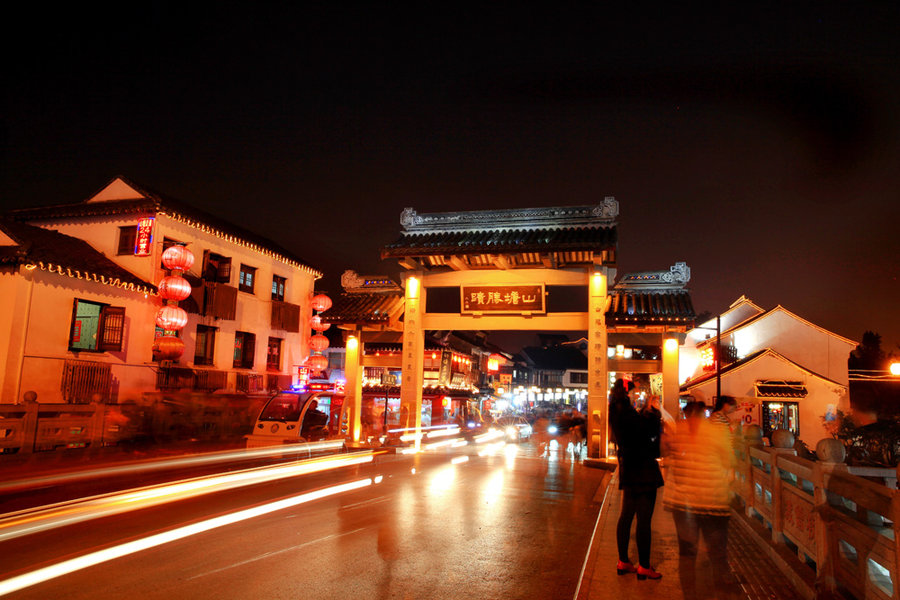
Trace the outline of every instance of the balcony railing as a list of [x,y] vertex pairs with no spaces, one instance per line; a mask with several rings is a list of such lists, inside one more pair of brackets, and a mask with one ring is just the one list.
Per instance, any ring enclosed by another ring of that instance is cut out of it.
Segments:
[[185,390],[212,391],[223,389],[227,386],[227,371],[221,371],[198,369],[193,369],[182,367],[160,368],[157,373],[156,389],[161,390]]
[[249,393],[260,393],[265,391],[263,375],[251,373],[237,373],[236,382],[236,389],[238,392]]
[[64,364],[61,385],[63,400],[68,403],[81,404],[87,404],[96,398],[102,402],[109,402],[112,388],[111,364],[94,361],[76,360],[66,360]]

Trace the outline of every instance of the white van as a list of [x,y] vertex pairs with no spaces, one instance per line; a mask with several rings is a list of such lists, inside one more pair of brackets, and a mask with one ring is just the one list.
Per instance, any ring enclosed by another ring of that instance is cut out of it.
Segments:
[[304,392],[284,391],[273,396],[265,405],[257,418],[251,433],[246,436],[247,448],[254,448],[302,443],[317,442],[324,440],[342,438],[342,423],[347,420],[342,413],[344,396],[328,392]]

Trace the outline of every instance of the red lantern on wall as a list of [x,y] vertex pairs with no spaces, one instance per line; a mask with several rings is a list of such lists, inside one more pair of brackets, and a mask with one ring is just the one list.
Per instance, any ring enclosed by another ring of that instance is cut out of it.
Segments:
[[322,323],[320,315],[313,315],[310,320],[310,327],[314,330],[319,332],[323,332],[330,328],[331,324],[329,323]]
[[163,265],[168,269],[175,270],[186,271],[190,269],[194,262],[194,256],[192,252],[184,246],[178,245],[168,247],[163,253],[162,258]]
[[173,336],[161,336],[154,341],[153,347],[153,351],[160,360],[176,360],[181,357],[184,351],[184,343],[180,338]]
[[332,302],[330,298],[326,295],[321,293],[314,296],[311,301],[311,306],[315,311],[322,312],[327,310],[332,307]]
[[167,305],[160,308],[156,316],[156,322],[159,327],[167,331],[176,331],[181,329],[186,325],[188,318],[187,312],[180,307]]
[[325,369],[328,365],[328,360],[325,356],[321,355],[311,355],[304,363],[312,369],[317,371],[321,371]]
[[187,280],[179,276],[167,276],[162,279],[158,286],[159,295],[164,299],[180,301],[189,297],[191,293],[191,285]]
[[311,336],[309,343],[310,349],[317,352],[321,352],[328,348],[330,344],[328,339],[324,335],[319,334]]

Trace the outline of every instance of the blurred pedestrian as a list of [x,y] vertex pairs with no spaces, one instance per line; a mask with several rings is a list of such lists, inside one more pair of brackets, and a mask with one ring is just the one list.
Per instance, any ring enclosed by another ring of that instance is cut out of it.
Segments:
[[663,498],[664,507],[672,513],[678,537],[679,551],[679,572],[685,597],[694,597],[697,593],[696,585],[697,579],[696,564],[700,535],[704,538],[712,568],[718,598],[728,598],[731,593],[727,586],[733,581],[727,561],[727,536],[730,511],[730,484],[734,456],[728,428],[719,423],[706,419],[706,406],[702,402],[691,401],[683,409],[685,418],[677,423],[675,435],[665,441],[666,455],[666,488]]
[[714,423],[722,425],[728,428],[730,432],[734,433],[734,427],[732,424],[730,417],[738,408],[736,399],[732,396],[724,395],[717,397],[713,412],[710,416],[710,421]]
[[[631,387],[632,397],[624,380],[618,379],[612,388],[609,407],[609,422],[617,448],[619,488],[622,492],[622,505],[616,532],[618,552],[617,574],[637,573],[638,579],[659,579],[663,576],[650,565],[651,533],[651,521],[655,506],[657,490],[664,483],[657,460],[660,455],[661,413],[650,402],[644,403],[640,411],[635,408],[640,392],[637,387]],[[628,556],[631,526],[635,519],[639,563],[636,568]]]

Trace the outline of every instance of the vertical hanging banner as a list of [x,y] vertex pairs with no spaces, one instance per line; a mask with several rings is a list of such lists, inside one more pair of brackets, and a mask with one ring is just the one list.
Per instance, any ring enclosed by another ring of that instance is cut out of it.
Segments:
[[141,218],[137,226],[135,239],[134,256],[149,256],[152,250],[154,217]]

